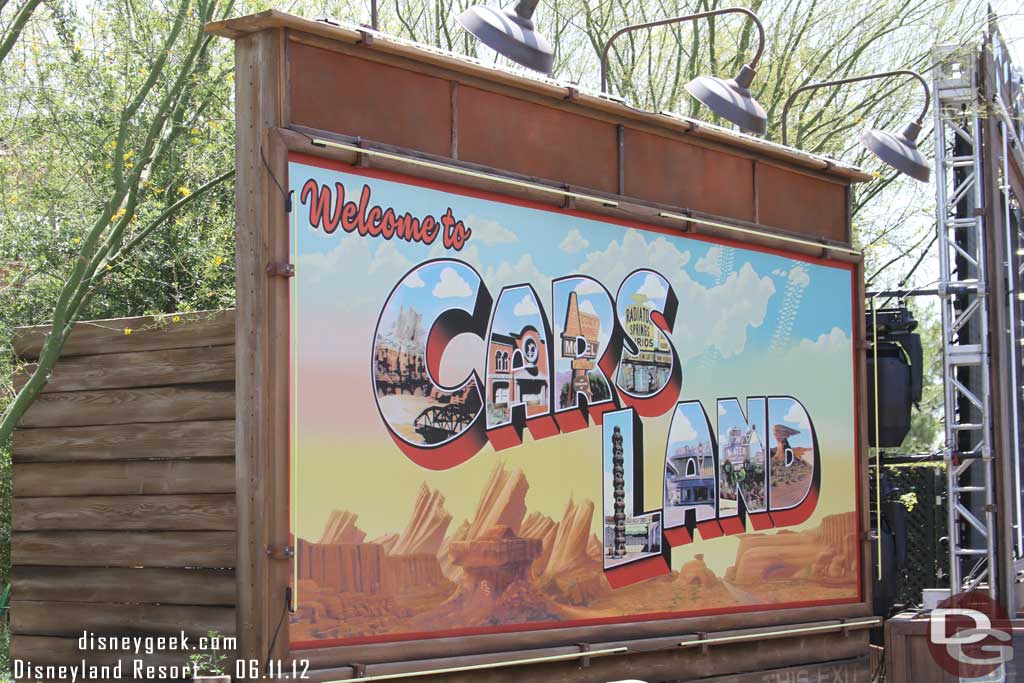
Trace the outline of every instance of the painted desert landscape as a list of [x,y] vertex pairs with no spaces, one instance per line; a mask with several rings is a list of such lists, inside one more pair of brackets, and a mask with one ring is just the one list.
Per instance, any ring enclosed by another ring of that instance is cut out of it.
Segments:
[[[602,544],[593,532],[594,502],[568,500],[561,520],[526,510],[528,482],[522,471],[512,471],[499,464],[492,472],[472,518],[454,526],[442,494],[424,485],[420,488],[412,516],[404,529],[369,540],[359,528],[357,514],[336,509],[317,540],[298,539],[298,610],[291,618],[292,642],[327,640],[354,641],[401,639],[404,634],[444,633],[453,630],[485,631],[494,627],[600,619],[630,615],[679,613],[806,600],[811,595],[816,601],[857,597],[856,518],[853,512],[829,516],[813,531],[784,531],[741,535],[735,564],[722,576],[715,575],[699,553],[668,574],[612,591],[602,570]],[[674,552],[689,554],[686,545]]]

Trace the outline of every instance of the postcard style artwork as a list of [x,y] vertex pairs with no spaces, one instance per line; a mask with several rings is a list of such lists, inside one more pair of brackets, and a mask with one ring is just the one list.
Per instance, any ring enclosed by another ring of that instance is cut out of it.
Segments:
[[291,305],[291,524],[296,546],[293,582],[296,610],[290,617],[292,647],[381,642],[857,602],[861,599],[853,329],[853,273],[848,266],[478,193],[295,154],[289,160],[289,183],[293,196]]

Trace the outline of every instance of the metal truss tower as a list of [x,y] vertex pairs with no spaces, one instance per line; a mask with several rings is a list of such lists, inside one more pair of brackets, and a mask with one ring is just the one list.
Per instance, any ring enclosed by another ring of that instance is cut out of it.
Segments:
[[995,486],[990,377],[989,308],[986,255],[981,116],[975,57],[974,53],[940,46],[934,50],[934,121],[939,268],[945,405],[945,433],[949,519],[950,585],[954,592],[985,586],[993,597],[997,596],[998,576]]

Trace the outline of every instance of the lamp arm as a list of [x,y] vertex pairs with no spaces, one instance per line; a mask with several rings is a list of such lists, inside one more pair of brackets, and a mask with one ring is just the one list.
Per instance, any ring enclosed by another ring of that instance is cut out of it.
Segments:
[[788,113],[794,101],[801,93],[809,90],[846,84],[901,75],[912,77],[919,81],[924,90],[925,95],[923,108],[916,121],[919,125],[923,123],[924,119],[928,112],[931,98],[930,89],[924,78],[917,71],[907,70],[895,70],[842,79],[809,84],[800,87],[793,91],[784,104],[781,118],[782,122],[782,144],[787,145],[787,121]]
[[619,37],[627,32],[705,18],[724,14],[735,13],[743,14],[753,21],[758,31],[758,46],[755,54],[749,63],[750,69],[756,67],[763,53],[765,44],[765,33],[763,25],[757,16],[750,10],[740,7],[729,7],[720,9],[637,24],[627,26],[615,32],[603,46],[601,56],[601,91],[606,92],[607,78],[608,56],[612,43]]
[[516,15],[523,19],[530,20],[540,0],[518,0],[518,1],[514,9]]

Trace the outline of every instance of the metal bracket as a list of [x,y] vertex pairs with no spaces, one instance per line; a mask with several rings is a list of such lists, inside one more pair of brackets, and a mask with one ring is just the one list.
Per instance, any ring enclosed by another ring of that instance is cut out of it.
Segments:
[[563,184],[562,187],[568,193],[564,195],[562,209],[575,209],[576,205],[575,196],[568,194],[571,190],[571,186],[568,184]]
[[[588,643],[577,643],[577,647],[579,648],[581,653],[590,652],[592,646]],[[584,656],[579,659],[581,668],[588,668],[591,662],[590,657]]]
[[878,540],[879,534],[877,530],[874,529],[863,532],[861,535],[862,542],[873,542]]
[[268,558],[276,560],[287,560],[292,559],[295,555],[295,550],[293,546],[282,544],[272,544],[267,546],[266,551]]
[[361,37],[357,44],[367,47],[373,46],[375,41],[375,36],[368,30],[364,27],[359,27],[357,30]]
[[[708,633],[703,631],[697,633],[697,637],[698,641],[706,641],[708,638]],[[708,654],[709,650],[709,645],[705,643],[701,645],[701,654]]]
[[566,100],[572,101],[577,99],[579,95],[579,92],[577,88],[572,86],[566,86],[567,93],[564,98]]
[[353,676],[356,678],[364,678],[366,675],[366,665],[361,663],[353,663],[348,664],[353,670]]
[[269,262],[266,267],[266,271],[270,276],[277,277],[290,278],[295,275],[295,267],[293,264],[286,262]]

